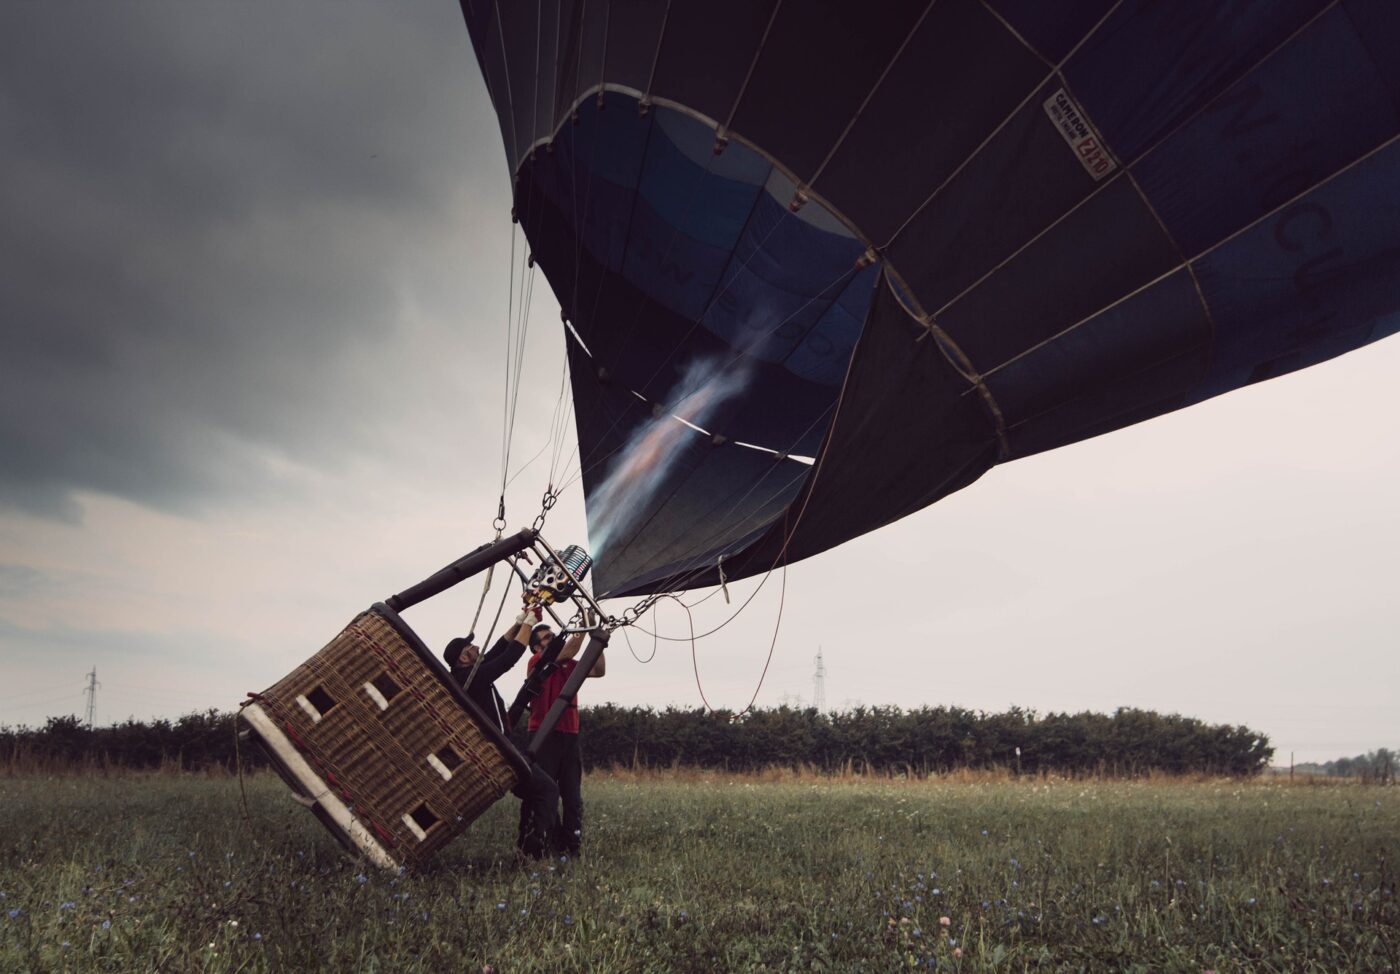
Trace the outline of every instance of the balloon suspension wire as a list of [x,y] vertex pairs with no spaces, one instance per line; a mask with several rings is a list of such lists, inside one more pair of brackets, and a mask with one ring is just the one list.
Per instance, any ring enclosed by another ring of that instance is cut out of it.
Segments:
[[[778,612],[764,665],[751,697],[743,709],[729,716],[729,721],[737,721],[753,709],[764,684],[772,662],[781,627],[785,600],[787,565],[783,564]],[[692,663],[697,689],[703,704],[712,716],[718,713],[706,697],[698,667],[697,637],[694,632],[694,622],[691,607],[676,596],[667,596],[675,601],[685,609],[690,629],[690,638]]]
[[564,435],[569,420],[572,416],[572,400],[566,395],[568,379],[568,364],[566,358],[561,371],[561,380],[559,394],[553,410],[549,435],[545,442],[535,454],[512,474],[506,484],[507,488],[548,451],[552,452],[548,486],[552,489],[555,482],[558,461],[563,452]]
[[628,632],[628,627],[622,627],[621,631],[628,646],[629,652],[636,661],[641,664],[646,664],[651,662],[655,659],[659,646],[659,641],[653,635],[653,645],[651,654],[644,659],[636,651],[631,642]]
[[503,385],[502,420],[500,451],[500,502],[503,507],[508,472],[507,465],[510,408],[511,376],[511,350],[512,346],[515,306],[514,298],[515,290],[516,242],[518,234],[518,226],[513,220],[511,231],[511,244],[508,279],[508,303]]
[[[480,644],[484,649],[479,650],[477,657],[466,679],[462,685],[464,691],[469,690],[474,680],[487,651],[494,643],[496,628],[498,624],[506,601],[511,591],[509,579],[503,589],[501,598],[486,639]],[[473,622],[473,631],[476,626]],[[483,600],[485,595],[483,590]]]
[[[509,405],[506,423],[503,470],[508,472],[521,389],[523,385],[523,369],[535,278],[533,260],[527,256],[526,260],[529,264],[528,273],[522,270],[520,287],[519,320],[514,330],[514,345],[508,349],[508,371]],[[503,474],[502,495],[510,479]]]

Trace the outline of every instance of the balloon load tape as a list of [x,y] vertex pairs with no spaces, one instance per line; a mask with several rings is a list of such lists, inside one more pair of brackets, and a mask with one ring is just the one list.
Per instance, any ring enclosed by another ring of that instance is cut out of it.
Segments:
[[579,545],[569,545],[557,553],[562,566],[551,558],[540,566],[529,580],[527,600],[532,604],[548,605],[565,599],[572,595],[586,576],[592,565],[592,557]]

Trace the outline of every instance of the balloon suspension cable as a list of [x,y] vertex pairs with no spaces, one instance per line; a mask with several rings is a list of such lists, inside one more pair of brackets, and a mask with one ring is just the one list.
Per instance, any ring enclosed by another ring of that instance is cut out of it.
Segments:
[[[781,628],[785,599],[787,565],[783,564],[778,612],[769,648],[762,671],[750,699],[743,709],[727,716],[730,721],[737,721],[753,709],[763,686],[774,656],[776,645]],[[705,694],[698,668],[697,638],[694,632],[694,623],[691,608],[677,596],[668,596],[684,608],[689,622],[692,663],[697,689],[703,704],[712,716],[719,713],[709,702]]]
[[653,647],[650,655],[644,659],[637,654],[630,640],[630,636],[628,632],[628,627],[621,627],[620,631],[622,632],[630,653],[634,659],[641,664],[647,664],[653,661],[656,657],[659,646],[659,640],[653,637]]
[[[469,690],[488,649],[490,648],[494,641],[496,627],[499,622],[506,601],[512,589],[508,581],[504,588],[501,599],[492,622],[486,639],[481,645],[483,649],[479,650],[477,657],[466,679],[462,685],[464,691]],[[475,620],[473,626],[473,635],[475,628]]]

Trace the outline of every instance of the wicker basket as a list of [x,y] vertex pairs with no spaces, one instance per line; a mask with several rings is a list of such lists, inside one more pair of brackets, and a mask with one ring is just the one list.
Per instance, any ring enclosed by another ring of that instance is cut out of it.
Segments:
[[467,698],[419,638],[392,609],[380,603],[357,617],[323,649],[243,708],[242,719],[270,755],[279,771],[323,823],[348,847],[384,867],[419,865],[471,824],[483,811],[529,775],[528,762]]

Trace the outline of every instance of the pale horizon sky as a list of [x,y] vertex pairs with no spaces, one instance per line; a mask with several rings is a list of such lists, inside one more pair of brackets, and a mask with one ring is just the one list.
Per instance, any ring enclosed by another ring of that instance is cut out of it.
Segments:
[[[495,121],[456,3],[12,5],[0,9],[0,726],[82,711],[85,674],[96,666],[99,722],[235,707],[246,691],[265,689],[331,638],[356,613],[488,539],[499,477],[500,394],[509,268],[509,179]],[[1277,765],[1400,746],[1400,342],[1395,339],[1151,422],[995,469],[972,487],[885,529],[791,567],[762,705],[811,701],[814,654],[822,646],[829,705],[947,705],[989,710],[1110,711],[1124,705],[1249,726],[1272,739]],[[742,617],[697,645],[704,694],[715,707],[741,709],[753,694],[773,636],[781,578],[775,575]],[[689,642],[664,642],[644,664],[617,638],[582,702],[700,706]],[[537,281],[515,456],[527,458],[546,442],[563,356],[558,306]],[[480,588],[474,582],[408,612],[405,617],[438,647],[469,623]],[[550,516],[545,535],[557,546],[586,537],[577,486]],[[511,527],[527,525],[544,486],[542,465],[526,470],[511,489]],[[757,582],[696,608],[696,627],[726,619]],[[672,637],[685,634],[684,614],[663,604],[656,625]],[[633,634],[632,649],[645,660],[652,640]]]

